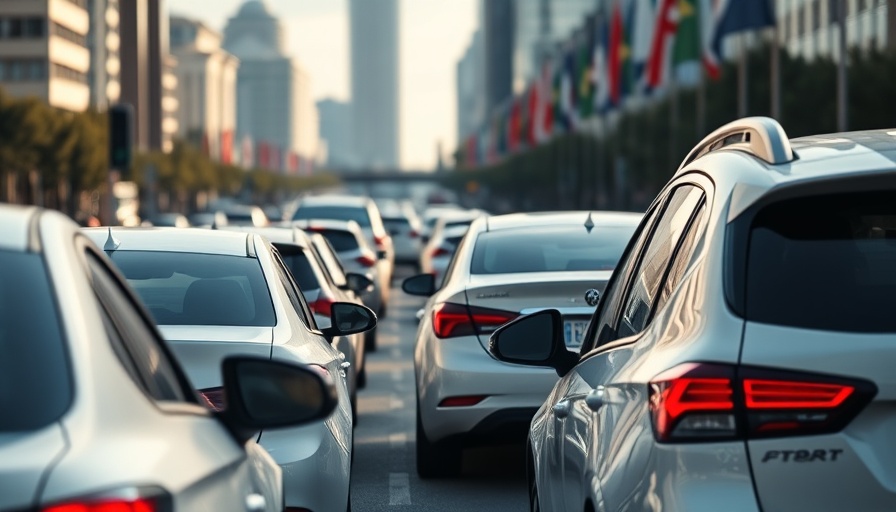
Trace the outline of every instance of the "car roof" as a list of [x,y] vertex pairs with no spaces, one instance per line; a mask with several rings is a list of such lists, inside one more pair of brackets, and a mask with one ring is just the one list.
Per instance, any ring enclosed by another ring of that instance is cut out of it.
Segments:
[[199,228],[135,227],[103,227],[101,228],[85,228],[81,230],[96,243],[98,247],[105,248],[111,234],[116,251],[139,251],[180,252],[240,256],[250,256],[254,254],[255,246],[250,234],[245,232],[203,229]]
[[485,231],[493,231],[505,229],[514,229],[524,227],[541,227],[559,225],[580,225],[584,226],[589,216],[596,227],[636,227],[644,214],[629,212],[603,211],[584,211],[546,212],[520,213],[492,216],[485,218]]
[[366,207],[372,200],[368,197],[345,195],[328,194],[326,195],[308,196],[301,198],[298,204],[298,208],[305,206],[329,206],[327,205],[354,207]]
[[4,233],[0,240],[0,249],[20,252],[28,250],[31,236],[31,226],[32,220],[39,210],[34,207],[27,207],[5,204],[0,204],[0,233]]
[[234,231],[257,234],[267,239],[274,244],[287,243],[303,247],[307,246],[305,233],[297,227],[283,226],[266,226],[262,227],[254,226],[228,226],[218,228],[223,231]]
[[340,230],[353,232],[357,234],[362,234],[359,224],[356,221],[352,220],[318,219],[302,219],[290,221],[290,224],[301,229],[309,229],[318,228],[332,230]]

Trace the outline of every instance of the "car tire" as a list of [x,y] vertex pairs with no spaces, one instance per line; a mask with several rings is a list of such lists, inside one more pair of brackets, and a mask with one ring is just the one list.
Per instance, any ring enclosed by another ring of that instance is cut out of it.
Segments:
[[[375,327],[365,333],[365,352],[375,352],[377,349],[377,328]],[[365,385],[366,383],[366,377],[365,379]]]
[[416,416],[416,462],[418,476],[423,479],[457,476],[460,472],[462,460],[462,448],[456,443],[445,442],[433,443],[428,440],[423,430],[419,412]]

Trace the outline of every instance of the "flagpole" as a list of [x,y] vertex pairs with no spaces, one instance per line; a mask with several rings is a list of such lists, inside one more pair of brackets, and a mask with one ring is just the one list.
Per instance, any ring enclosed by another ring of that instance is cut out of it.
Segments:
[[839,31],[838,43],[839,49],[839,56],[837,70],[837,121],[838,131],[843,132],[847,131],[848,127],[848,107],[847,103],[848,95],[847,66],[847,47],[845,13],[846,7],[844,2],[836,2],[837,8],[837,20]]
[[702,140],[706,133],[706,122],[705,118],[706,112],[706,78],[702,65],[698,76],[696,106],[696,140]]
[[748,106],[748,96],[747,92],[748,84],[748,74],[747,51],[746,36],[742,34],[738,37],[740,49],[738,63],[738,117],[742,118],[747,116]]
[[670,77],[669,88],[671,105],[670,106],[670,116],[669,120],[670,124],[669,145],[669,168],[677,168],[677,129],[679,122],[679,98],[676,73],[677,69],[673,67],[670,73]]
[[770,74],[771,80],[771,107],[770,109],[772,117],[782,123],[781,108],[781,99],[780,58],[780,32],[777,23],[772,27],[771,56],[770,60],[771,66]]

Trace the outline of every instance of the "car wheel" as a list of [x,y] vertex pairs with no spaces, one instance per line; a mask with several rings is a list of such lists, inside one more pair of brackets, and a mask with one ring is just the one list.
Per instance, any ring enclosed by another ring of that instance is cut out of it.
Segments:
[[377,349],[377,328],[375,327],[365,333],[365,350],[368,352],[375,352]]
[[433,443],[428,440],[423,430],[419,412],[416,419],[416,455],[417,473],[421,479],[457,476],[461,471],[462,454],[461,446],[456,443]]

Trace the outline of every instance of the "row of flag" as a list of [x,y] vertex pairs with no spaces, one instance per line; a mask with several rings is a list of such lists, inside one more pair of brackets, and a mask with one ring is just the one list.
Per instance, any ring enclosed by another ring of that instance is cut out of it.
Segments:
[[722,40],[728,35],[775,25],[775,15],[772,0],[606,0],[594,15],[550,58],[544,61],[538,76],[529,83],[523,93],[510,98],[492,112],[485,124],[477,132],[468,136],[462,149],[465,168],[495,163],[505,156],[544,143],[556,135],[586,129],[593,121],[613,111],[623,109],[630,99],[649,97],[668,87],[678,66],[688,62],[701,63],[709,79],[718,79],[720,75]]
[[[206,133],[202,134],[201,150],[204,155],[226,165],[236,165],[248,170],[258,168],[275,171],[286,174],[311,175],[315,166],[313,158],[307,158],[291,150],[283,150],[276,144],[265,141],[254,141],[250,136],[244,136],[237,146],[234,142],[234,132],[230,130],[223,131],[217,136]],[[213,144],[212,140],[216,140],[217,144]]]

